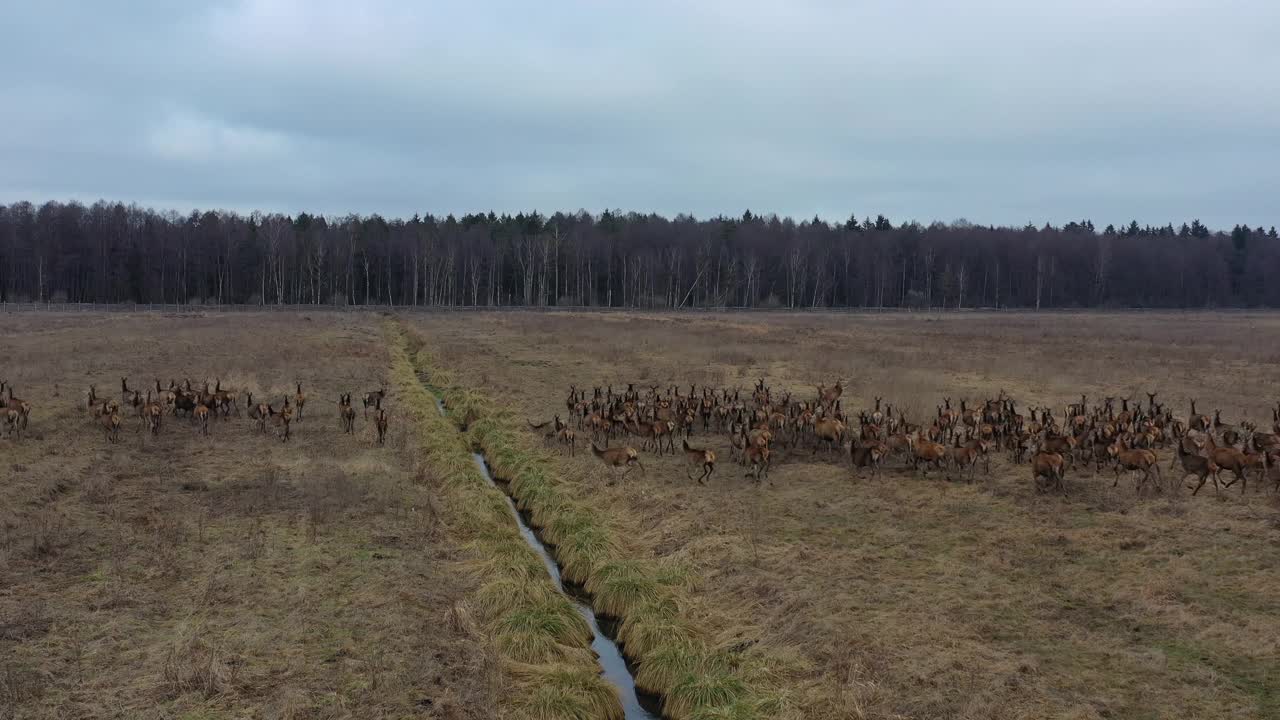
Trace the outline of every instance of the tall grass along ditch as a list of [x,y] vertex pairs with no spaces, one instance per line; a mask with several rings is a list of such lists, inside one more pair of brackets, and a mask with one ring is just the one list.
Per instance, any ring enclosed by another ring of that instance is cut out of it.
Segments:
[[[416,386],[413,413],[424,434],[423,447],[447,445],[457,449],[447,453],[448,473],[485,483],[485,493],[468,498],[487,521],[494,520],[500,506],[508,533],[518,533],[502,493],[509,495],[512,506],[531,528],[531,540],[548,548],[555,560],[533,577],[525,563],[515,578],[555,591],[546,571],[558,572],[570,589],[579,589],[625,656],[640,695],[661,697],[661,715],[672,720],[689,720],[778,718],[792,715],[781,696],[761,690],[767,681],[767,667],[730,650],[717,648],[684,617],[686,574],[650,561],[626,557],[612,532],[554,475],[548,455],[536,449],[520,434],[518,420],[477,392],[461,384],[452,372],[438,366],[416,337],[392,325],[398,385],[403,378]],[[489,486],[458,433],[459,428],[481,452],[498,485]],[[497,635],[499,647],[508,647],[501,634],[510,630],[499,618],[488,618],[487,627]],[[493,547],[477,545],[483,555],[495,549],[505,564],[515,552],[503,542]],[[575,628],[587,627],[586,640],[590,641],[589,611],[577,615]],[[432,392],[437,393],[448,411],[447,419],[435,410]],[[516,586],[505,586],[515,598],[532,592]],[[543,657],[539,660],[563,662],[574,658]],[[578,715],[548,714],[542,717],[582,717]],[[521,541],[525,551],[536,559],[536,553]],[[566,606],[572,608],[572,599],[560,594]],[[557,640],[582,640],[583,634]],[[470,467],[462,471],[463,456]],[[448,439],[435,435],[447,431]],[[493,579],[489,586],[506,581]]]
[[475,572],[482,582],[472,601],[472,609],[455,609],[452,620],[464,623],[477,621],[500,658],[502,674],[509,687],[503,696],[504,717],[525,720],[623,720],[623,709],[615,688],[603,678],[591,649],[593,630],[571,599],[555,587],[539,554],[528,545],[511,519],[507,498],[486,479],[456,428],[438,413],[434,397],[426,390],[415,373],[410,339],[393,326],[388,329],[393,384],[401,398],[400,406],[415,430],[413,441],[438,482],[450,528],[477,558]]

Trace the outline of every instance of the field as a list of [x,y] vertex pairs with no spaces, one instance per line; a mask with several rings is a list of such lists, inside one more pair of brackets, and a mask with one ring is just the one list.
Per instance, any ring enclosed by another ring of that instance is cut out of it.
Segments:
[[[486,550],[462,536],[448,485],[418,448],[398,391],[384,318],[367,313],[218,315],[0,315],[4,352],[0,376],[35,407],[26,434],[0,443],[0,717],[236,718],[502,717],[508,694],[489,636],[464,619],[482,593],[475,568]],[[999,453],[973,484],[915,475],[894,461],[877,480],[853,474],[846,453],[782,452],[762,485],[729,460],[727,437],[695,431],[690,442],[716,449],[721,462],[705,487],[687,479],[682,456],[643,454],[645,469],[614,483],[580,442],[575,458],[545,451],[560,482],[619,538],[626,556],[690,569],[685,614],[720,648],[764,659],[766,685],[786,698],[786,716],[808,718],[1280,718],[1280,500],[1267,489],[1135,494],[1133,480],[1078,467],[1067,474],[1070,496],[1036,494],[1028,470]],[[1270,426],[1280,355],[1280,316],[1267,314],[961,315],[710,315],[470,313],[401,315],[397,321],[461,382],[524,422],[564,416],[567,387],[752,387],[759,378],[802,399],[843,378],[846,410],[869,408],[878,395],[916,420],[931,417],[944,396],[976,402],[1004,391],[1024,408],[1088,398],[1158,394],[1183,418],[1192,396],[1205,411]],[[137,388],[184,378],[213,381],[278,402],[301,381],[309,401],[287,444],[245,418],[213,421],[206,438],[185,420],[168,417],[157,439],[126,417],[119,444],[110,444],[84,405],[89,384],[115,398],[123,375]],[[375,445],[372,425],[359,416],[355,436],[341,433],[335,403],[340,393],[370,391],[386,383],[393,421],[387,446]]]
[[[1070,497],[1037,495],[1028,468],[996,456],[991,476],[969,485],[892,468],[877,480],[854,478],[847,458],[785,452],[759,488],[729,461],[726,437],[694,433],[693,442],[717,449],[722,462],[705,488],[687,479],[682,457],[643,455],[647,469],[611,486],[588,451],[555,460],[567,481],[626,538],[635,556],[685,562],[698,571],[692,612],[725,648],[751,644],[776,658],[777,679],[803,718],[1062,718],[1280,717],[1280,502],[1269,492],[1211,491],[1135,495],[1133,480],[1079,469],[1068,473]],[[1269,426],[1280,347],[1280,316],[1232,314],[801,316],[542,315],[521,313],[411,316],[410,322],[471,384],[535,423],[565,412],[567,387],[681,385],[751,388],[758,378],[812,400],[816,384],[846,379],[845,409],[869,408],[879,395],[917,419],[931,417],[944,396],[978,402],[1003,390],[1025,407],[1048,403],[1059,410],[1079,397],[1158,395],[1185,418],[1191,396],[1208,412]],[[1172,450],[1159,453],[1166,473]]]
[[[102,316],[49,314],[0,317],[5,353],[0,373],[34,408],[26,435],[0,442],[0,718],[366,718],[379,717],[494,718],[496,687],[484,640],[445,620],[473,589],[464,554],[437,523],[430,489],[419,482],[403,429],[393,427],[387,447],[375,446],[371,426],[359,417],[354,437],[341,434],[335,406],[339,393],[375,390],[387,376],[387,357],[381,331],[372,315]],[[277,404],[301,382],[308,401],[286,444],[245,418],[214,421],[206,438],[185,420],[169,417],[154,440],[126,413],[119,444],[111,444],[85,409],[87,387],[95,382],[99,394],[118,399],[122,375],[136,387],[186,378],[214,380]]]

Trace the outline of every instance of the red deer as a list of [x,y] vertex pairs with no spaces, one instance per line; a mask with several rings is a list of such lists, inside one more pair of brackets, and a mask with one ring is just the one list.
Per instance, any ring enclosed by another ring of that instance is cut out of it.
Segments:
[[389,421],[387,411],[383,409],[378,409],[375,424],[377,435],[377,443],[380,447],[385,444],[386,435]]
[[289,404],[289,400],[286,396],[281,410],[277,412],[268,404],[265,418],[269,418],[273,426],[280,428],[282,442],[287,442],[290,438],[290,426],[292,419],[293,411]]
[[595,442],[590,442],[592,453],[612,472],[620,468],[624,469],[620,476],[616,476],[610,479],[610,485],[619,477],[625,477],[635,467],[639,467],[642,473],[645,471],[639,457],[639,453],[633,448],[623,446],[619,447],[604,449],[599,448]]
[[701,475],[696,479],[701,485],[713,475],[716,459],[716,455],[714,451],[707,449],[694,448],[689,445],[686,438],[682,443],[682,448],[688,464],[687,475],[692,480],[692,472],[695,467],[701,468]]
[[352,403],[350,393],[340,395],[339,406],[339,414],[340,420],[344,433],[349,434],[353,434],[354,430],[354,421],[356,415]]
[[920,438],[915,438],[912,444],[912,458],[913,468],[919,473],[923,465],[923,474],[927,477],[929,465],[940,470],[947,456],[947,448],[942,444]]
[[557,435],[557,442],[566,448],[571,457],[576,456],[576,432],[566,425],[562,425]]
[[202,403],[197,405],[192,413],[192,422],[200,426],[201,434],[208,436],[209,407]]
[[362,399],[364,410],[364,416],[367,421],[368,418],[368,412],[371,407],[380,408],[381,401],[385,399],[386,391],[384,386],[380,386],[378,390],[365,393]]
[[1199,447],[1192,437],[1188,436],[1176,443],[1175,454],[1175,460],[1181,462],[1183,469],[1183,477],[1179,480],[1179,484],[1189,476],[1196,476],[1199,481],[1193,491],[1193,497],[1201,490],[1209,478],[1213,478],[1215,492],[1219,492],[1218,466],[1210,459],[1197,453]]
[[108,404],[104,402],[100,408],[100,412],[99,421],[109,442],[114,443],[118,442],[121,423],[120,417],[118,413],[110,411]]
[[1247,471],[1250,464],[1248,459],[1243,452],[1233,447],[1221,447],[1217,446],[1211,434],[1205,434],[1205,448],[1208,452],[1208,456],[1219,469],[1215,476],[1215,482],[1222,469],[1231,470],[1234,479],[1223,487],[1230,487],[1238,481],[1242,481],[1242,495],[1247,487]]
[[815,422],[814,428],[815,438],[815,445],[813,455],[817,453],[823,443],[827,445],[828,450],[834,450],[836,446],[842,445],[845,427],[840,420],[824,418]]
[[886,443],[876,440],[852,442],[850,448],[851,461],[854,468],[871,467],[871,478],[876,478],[879,474],[882,461],[889,453],[889,447]]
[[[1060,453],[1048,452],[1036,447],[1032,458],[1033,480],[1038,492],[1043,492],[1056,488],[1067,494],[1064,480],[1065,476],[1065,461]],[[1048,480],[1047,485],[1042,485],[1041,479]]]
[[744,463],[752,468],[744,476],[753,477],[758,482],[768,477],[771,452],[767,445],[760,445],[752,444],[744,449]]
[[304,407],[306,402],[306,396],[301,387],[300,381],[296,385],[295,404],[297,421],[301,422],[303,418]]
[[1155,477],[1155,488],[1161,489],[1161,478],[1157,459],[1154,451],[1143,449],[1132,449],[1127,447],[1122,438],[1109,447],[1109,455],[1114,461],[1115,480],[1112,487],[1118,485],[1121,469],[1133,472],[1141,471],[1143,474],[1136,484],[1136,490],[1138,493],[1154,473]]

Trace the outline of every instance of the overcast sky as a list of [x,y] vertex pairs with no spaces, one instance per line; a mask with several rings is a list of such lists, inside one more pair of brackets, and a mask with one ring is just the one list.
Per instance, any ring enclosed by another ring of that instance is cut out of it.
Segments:
[[275,0],[80,2],[0,0],[0,201],[109,198],[166,208],[382,213],[621,209],[707,216],[744,210],[833,219],[881,213],[893,218],[1018,224],[1083,218],[1160,224],[1198,216],[1212,226],[1280,224],[1280,3],[1275,0],[882,0],[697,0],[494,2]]

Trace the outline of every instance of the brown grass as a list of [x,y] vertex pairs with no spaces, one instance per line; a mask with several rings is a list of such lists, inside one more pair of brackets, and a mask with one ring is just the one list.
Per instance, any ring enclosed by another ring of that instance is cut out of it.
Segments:
[[[372,426],[357,418],[357,436],[342,435],[335,410],[339,391],[361,392],[386,380],[387,358],[376,317],[352,315],[197,317],[58,315],[0,316],[6,351],[0,374],[35,405],[30,430],[22,439],[0,443],[0,717],[492,718],[497,712],[492,653],[463,618],[474,581],[461,569],[468,558],[435,519],[433,481],[416,482],[411,454],[395,424],[386,448],[375,447]],[[294,423],[291,443],[257,434],[251,419],[212,420],[210,437],[204,439],[184,420],[167,417],[161,437],[153,440],[126,414],[121,443],[110,446],[83,408],[89,382],[116,398],[122,374],[143,389],[159,378],[214,380],[278,404],[299,378],[310,395],[305,421]]]
[[[692,572],[695,622],[746,662],[762,664],[807,718],[1068,718],[1271,717],[1280,715],[1280,502],[1263,492],[1135,497],[1131,480],[1112,490],[1110,475],[1068,472],[1069,499],[1036,495],[1027,468],[993,459],[993,477],[968,485],[921,479],[893,466],[876,482],[854,479],[846,459],[811,459],[807,452],[781,457],[769,474],[775,485],[756,488],[725,460],[708,488],[687,481],[679,458],[644,457],[650,474],[607,487],[589,456],[553,460],[578,496],[626,538],[628,554],[686,565]],[[1280,316],[1229,314],[787,316],[542,315],[522,313],[411,317],[439,357],[523,417],[546,419],[561,411],[567,385],[707,383],[748,388],[758,376],[810,398],[816,384],[846,379],[845,408],[869,407],[877,394],[917,418],[932,414],[941,397],[984,399],[1003,389],[1021,402],[1063,405],[1079,396],[1134,395],[1153,390],[1183,416],[1189,396],[1233,419],[1269,420],[1280,342]],[[697,439],[728,458],[728,442],[719,436]]]

